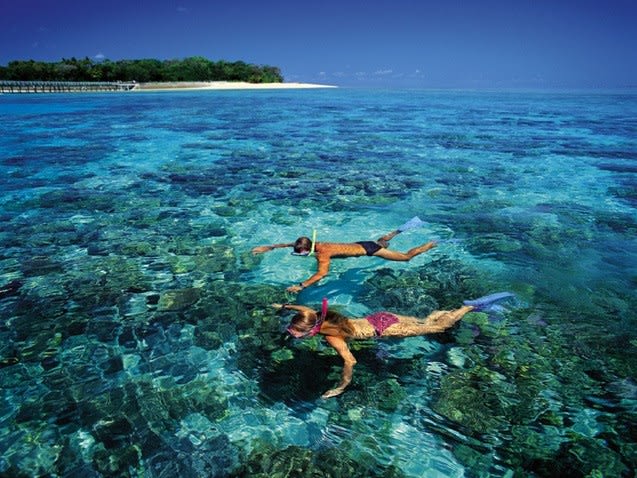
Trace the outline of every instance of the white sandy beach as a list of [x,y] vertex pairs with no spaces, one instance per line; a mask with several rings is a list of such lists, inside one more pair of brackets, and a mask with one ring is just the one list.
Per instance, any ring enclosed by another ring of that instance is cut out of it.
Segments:
[[135,87],[133,91],[190,90],[241,90],[264,89],[301,89],[324,88],[335,88],[337,86],[307,83],[254,83],[242,82],[217,81],[213,82],[167,82],[145,83],[140,83]]

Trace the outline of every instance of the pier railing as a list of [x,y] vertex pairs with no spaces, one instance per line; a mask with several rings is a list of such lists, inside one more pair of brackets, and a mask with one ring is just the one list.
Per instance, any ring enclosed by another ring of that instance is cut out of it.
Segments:
[[0,83],[0,93],[49,93],[72,92],[89,92],[112,91],[129,91],[135,89],[138,83],[134,82],[79,82],[57,81],[20,81],[2,80]]

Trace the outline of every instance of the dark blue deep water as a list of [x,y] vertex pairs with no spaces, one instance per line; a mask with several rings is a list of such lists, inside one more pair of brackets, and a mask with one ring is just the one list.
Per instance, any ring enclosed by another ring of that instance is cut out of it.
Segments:
[[[540,92],[376,91],[338,89],[286,91],[232,91],[0,96],[0,451],[0,476],[135,477],[311,476],[340,477],[632,477],[637,464],[637,101],[636,93]],[[339,397],[323,401],[319,396],[338,382],[342,363],[321,339],[291,340],[282,333],[289,316],[276,314],[270,303],[292,301],[315,306],[323,298],[355,317],[381,309],[425,317],[433,309],[456,308],[463,300],[502,290],[515,292],[516,298],[488,314],[474,312],[444,336],[351,343],[357,362],[352,385]],[[294,297],[284,289],[309,277],[316,268],[313,259],[293,257],[284,249],[253,257],[254,245],[287,242],[316,231],[318,240],[353,241],[376,239],[416,214],[427,224],[394,238],[391,247],[402,251],[436,238],[439,247],[404,264],[372,258],[337,260],[326,280]]]

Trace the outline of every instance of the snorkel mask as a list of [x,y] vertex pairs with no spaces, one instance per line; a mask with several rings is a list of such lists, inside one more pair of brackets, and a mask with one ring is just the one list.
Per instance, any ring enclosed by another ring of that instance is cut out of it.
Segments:
[[314,255],[315,249],[316,238],[317,232],[315,228],[313,231],[311,248],[310,251],[298,252],[292,252],[291,255],[298,256],[309,256]]
[[325,319],[327,314],[328,308],[328,303],[327,298],[322,298],[322,304],[321,315],[317,319],[315,323],[312,328],[308,331],[304,333],[297,332],[296,330],[292,329],[291,325],[287,327],[286,331],[295,338],[300,339],[308,337],[312,337],[316,335],[320,330],[321,326]]

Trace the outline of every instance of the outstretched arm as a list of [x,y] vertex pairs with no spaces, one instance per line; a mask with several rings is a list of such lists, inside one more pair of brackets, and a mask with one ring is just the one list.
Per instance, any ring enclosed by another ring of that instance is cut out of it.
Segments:
[[291,286],[286,289],[289,292],[299,292],[305,288],[317,282],[328,274],[330,265],[330,256],[317,256],[318,268],[317,272],[308,279],[302,282],[297,285]]
[[304,306],[300,305],[288,304],[284,304],[274,303],[270,305],[278,310],[285,309],[291,310],[295,310],[300,312],[304,311],[308,311],[315,312],[315,310],[311,308]]
[[329,390],[321,396],[326,399],[340,395],[351,382],[353,373],[353,368],[357,361],[350,351],[348,346],[344,338],[339,336],[326,336],[327,341],[338,353],[344,359],[344,364],[341,381],[337,387]]
[[282,244],[267,245],[254,247],[252,250],[252,254],[254,254],[254,255],[263,253],[268,252],[274,249],[281,248],[290,247],[294,247],[294,243],[284,243],[286,244],[280,243]]

